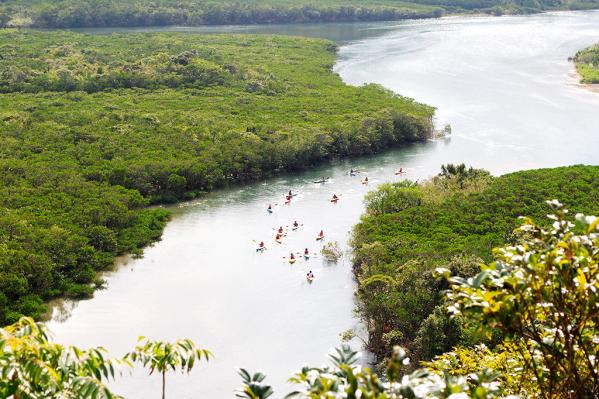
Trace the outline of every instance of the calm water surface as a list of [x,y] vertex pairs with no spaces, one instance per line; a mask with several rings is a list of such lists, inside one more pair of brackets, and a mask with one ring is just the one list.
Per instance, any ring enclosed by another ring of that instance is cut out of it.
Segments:
[[[329,37],[342,43],[336,70],[351,85],[374,81],[398,92],[438,107],[438,124],[450,123],[454,128],[452,138],[417,145],[372,157],[327,165],[309,172],[213,193],[202,199],[171,207],[175,215],[165,230],[162,241],[146,250],[142,259],[129,259],[108,276],[108,289],[98,292],[93,300],[64,304],[56,309],[49,325],[58,341],[83,346],[103,345],[118,355],[133,347],[139,334],[158,339],[194,338],[215,353],[215,360],[188,376],[169,375],[166,392],[173,398],[230,398],[239,381],[234,371],[235,365],[265,371],[281,397],[289,374],[305,363],[320,365],[330,347],[339,344],[339,332],[359,326],[353,314],[355,289],[348,256],[335,265],[326,264],[319,257],[289,265],[283,257],[306,247],[318,252],[315,235],[322,227],[329,241],[338,241],[346,251],[349,232],[363,211],[362,196],[380,182],[394,180],[393,171],[400,165],[408,170],[408,179],[426,178],[436,173],[443,162],[463,162],[488,169],[497,174],[521,169],[582,163],[599,164],[599,95],[576,86],[567,57],[599,38],[599,12],[577,12],[501,18],[459,18],[395,23],[268,27],[234,27],[235,31],[294,34]],[[159,397],[160,379],[141,372],[118,380],[113,388],[128,399]],[[290,232],[282,245],[274,243],[274,227],[290,225],[295,219],[304,224],[298,232]],[[346,175],[350,166],[362,168],[372,181],[369,187],[360,184],[360,178]],[[290,206],[282,205],[284,193],[290,189],[300,193]],[[263,255],[255,253],[255,240],[264,240],[269,248]],[[320,176],[331,176],[331,182],[321,186],[310,182]],[[312,286],[303,277],[309,269],[317,275]],[[342,194],[337,206],[327,201],[333,193]],[[211,32],[215,29],[168,28],[172,30]],[[276,204],[274,214],[266,214],[267,203]]]

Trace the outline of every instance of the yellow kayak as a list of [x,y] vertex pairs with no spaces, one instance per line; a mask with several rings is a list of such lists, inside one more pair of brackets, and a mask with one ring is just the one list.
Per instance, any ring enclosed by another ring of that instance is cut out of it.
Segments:
[[296,259],[294,258],[291,259],[290,257],[289,262],[290,264],[294,264],[296,261]]

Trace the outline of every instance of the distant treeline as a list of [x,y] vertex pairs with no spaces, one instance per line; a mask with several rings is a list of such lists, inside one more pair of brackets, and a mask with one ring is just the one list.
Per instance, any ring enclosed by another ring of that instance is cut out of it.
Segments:
[[282,172],[304,169],[328,159],[372,153],[394,146],[426,139],[431,134],[434,109],[394,94],[376,85],[356,87],[346,85],[331,71],[336,47],[331,41],[272,36],[165,34],[82,35],[63,31],[0,30],[0,324],[14,321],[22,315],[40,316],[46,300],[61,295],[77,298],[91,296],[94,284],[101,285],[95,274],[112,263],[117,254],[135,251],[160,237],[168,214],[161,209],[146,209],[147,204],[188,198],[231,183],[256,180]]
[[415,0],[407,2],[396,0],[296,0],[250,0],[241,2],[228,0],[163,0],[159,1],[141,0],[0,0],[0,27],[76,28],[89,27],[148,26],[182,25],[187,26],[237,24],[262,24],[287,23],[374,21],[439,17],[447,13],[466,12],[482,12],[496,14],[537,12],[545,10],[599,8],[599,0]]
[[452,165],[442,167],[442,173],[430,181],[417,183],[407,181],[383,185],[366,196],[367,211],[355,228],[353,241],[355,274],[358,280],[359,311],[368,326],[369,336],[368,348],[382,359],[389,354],[394,344],[406,347],[415,361],[429,360],[458,346],[477,343],[480,337],[475,337],[470,329],[462,327],[461,320],[450,319],[446,310],[444,290],[448,289],[447,281],[433,272],[439,267],[449,268],[454,276],[471,277],[480,271],[480,264],[490,261],[492,249],[501,243],[516,244],[522,238],[512,232],[518,225],[517,217],[526,215],[542,225],[548,225],[553,222],[545,216],[551,211],[544,201],[548,199],[559,199],[574,215],[578,212],[591,214],[599,212],[599,166],[577,166],[524,171],[497,177],[490,176],[486,171]]

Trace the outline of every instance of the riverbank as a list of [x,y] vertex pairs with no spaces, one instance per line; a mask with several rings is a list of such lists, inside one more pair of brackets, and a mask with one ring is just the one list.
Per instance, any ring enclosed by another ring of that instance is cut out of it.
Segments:
[[574,68],[572,74],[571,72],[571,77],[574,85],[585,90],[591,91],[597,93],[599,93],[599,84],[585,83],[581,83],[582,79],[583,79],[581,75],[577,72],[575,68]]
[[392,0],[365,1],[351,0],[320,0],[316,2],[307,0],[294,1],[252,0],[242,4],[229,0],[217,2],[208,0],[198,1],[185,0],[181,1],[168,0],[158,3],[147,0],[132,0],[128,2],[107,1],[100,4],[87,0],[61,0],[50,3],[40,0],[32,0],[25,4],[17,0],[6,0],[0,6],[0,27],[59,28],[168,26],[177,25],[186,26],[313,23],[376,21],[388,21],[408,19],[437,18],[446,15],[478,14],[483,13],[488,15],[523,14],[562,10],[581,10],[599,8],[597,0],[582,0],[571,2],[555,2],[542,0],[524,5],[520,2],[510,1],[495,4],[469,0],[459,2],[444,0],[431,2],[418,0],[403,2]]
[[459,320],[450,319],[446,312],[443,291],[448,288],[444,279],[433,274],[437,267],[449,268],[453,275],[470,277],[477,273],[481,263],[491,261],[491,249],[500,245],[518,242],[518,237],[512,233],[518,222],[517,216],[526,216],[543,225],[551,223],[545,216],[550,211],[544,200],[556,199],[567,205],[572,214],[579,212],[590,214],[599,212],[599,166],[577,166],[525,171],[494,177],[483,171],[452,166],[443,169],[440,175],[429,181],[419,183],[405,182],[383,185],[366,196],[366,213],[354,230],[352,245],[354,253],[354,272],[358,283],[359,311],[369,330],[368,348],[382,361],[391,352],[394,344],[408,348],[413,361],[426,361],[459,345],[469,345],[479,340],[470,330],[463,328]]
[[8,255],[1,257],[5,267],[0,314],[2,322],[12,322],[22,314],[38,316],[43,312],[43,301],[62,295],[77,298],[91,296],[97,272],[112,264],[115,255],[136,250],[159,238],[169,213],[159,209],[145,210],[147,204],[187,199],[228,184],[262,179],[276,174],[305,169],[326,160],[375,153],[384,149],[426,139],[431,135],[434,109],[397,95],[375,85],[351,87],[330,71],[336,56],[334,43],[325,40],[243,35],[142,34],[99,36],[62,32],[44,32],[0,30],[4,51],[0,65],[5,72],[0,83],[2,154],[1,234],[7,238]]

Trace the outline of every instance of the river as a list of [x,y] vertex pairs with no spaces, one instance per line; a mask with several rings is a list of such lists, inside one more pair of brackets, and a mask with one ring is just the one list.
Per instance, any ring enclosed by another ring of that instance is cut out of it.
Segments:
[[[349,232],[363,211],[363,195],[381,182],[398,180],[392,173],[399,165],[408,171],[407,178],[422,179],[437,173],[442,163],[461,162],[488,169],[495,174],[523,169],[583,163],[599,165],[599,95],[578,86],[566,57],[599,39],[599,11],[493,18],[455,18],[403,22],[254,27],[198,28],[167,28],[176,31],[207,32],[234,31],[322,36],[337,40],[341,46],[335,70],[348,84],[379,83],[399,93],[438,107],[438,124],[451,123],[453,136],[370,157],[330,163],[312,171],[211,193],[201,199],[169,207],[175,216],[166,228],[162,240],[144,251],[143,258],[124,258],[113,272],[107,273],[108,289],[97,292],[93,300],[61,303],[48,324],[58,342],[84,346],[106,346],[115,356],[132,348],[140,334],[157,339],[193,338],[216,355],[210,363],[189,375],[168,375],[166,395],[172,398],[228,398],[239,384],[234,366],[264,371],[277,392],[276,399],[291,389],[285,382],[292,371],[305,364],[320,365],[329,349],[339,344],[339,332],[360,326],[353,314],[355,289],[347,247]],[[114,390],[128,398],[159,397],[160,379],[140,370],[113,383]],[[314,237],[323,228],[328,241],[338,241],[346,254],[337,264],[327,264],[319,256],[291,265],[282,257],[308,247],[314,252],[320,248]],[[289,233],[282,244],[274,243],[274,227],[290,225],[295,219],[304,225],[297,231]],[[369,186],[360,185],[360,178],[346,175],[350,166],[361,168],[371,181]],[[283,205],[283,194],[290,189],[299,193],[289,205]],[[255,240],[265,240],[268,250],[264,253],[255,253]],[[331,176],[330,182],[321,186],[310,182],[320,176]],[[310,269],[317,275],[313,284],[308,284],[303,276]],[[338,205],[327,201],[333,193],[342,194]],[[274,214],[266,213],[268,203],[276,204]]]

